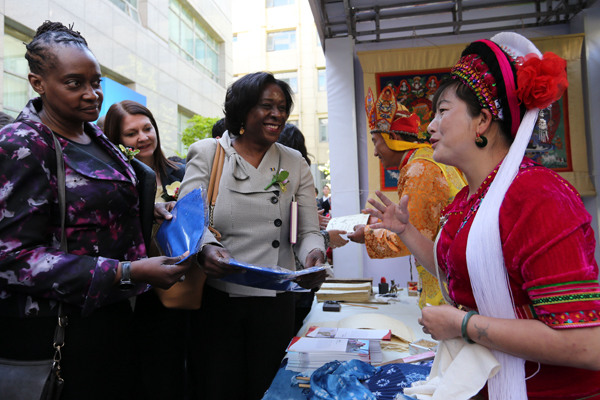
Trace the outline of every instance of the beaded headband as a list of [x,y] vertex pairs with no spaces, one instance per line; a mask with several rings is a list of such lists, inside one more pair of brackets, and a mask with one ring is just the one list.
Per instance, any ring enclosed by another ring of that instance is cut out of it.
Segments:
[[476,54],[469,54],[460,58],[456,65],[451,70],[451,74],[453,78],[458,80],[470,87],[478,99],[481,106],[489,110],[495,120],[504,120],[503,111],[498,96],[496,81],[485,62]]

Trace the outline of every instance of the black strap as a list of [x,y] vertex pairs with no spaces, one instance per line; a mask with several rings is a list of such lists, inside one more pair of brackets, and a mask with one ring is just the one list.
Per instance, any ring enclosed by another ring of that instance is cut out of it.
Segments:
[[[66,209],[66,176],[61,144],[53,132],[53,136],[57,162],[57,186],[61,223],[61,250],[67,252],[68,248],[65,231]],[[69,321],[63,311],[63,302],[60,301],[58,311],[58,319],[53,342],[53,346],[55,350],[53,369],[57,375],[61,381],[60,372],[61,349],[64,345],[65,329]]]

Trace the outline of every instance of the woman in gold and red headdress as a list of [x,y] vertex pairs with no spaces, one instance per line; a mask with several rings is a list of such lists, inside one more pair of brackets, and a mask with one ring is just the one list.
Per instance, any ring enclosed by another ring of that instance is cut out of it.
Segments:
[[435,244],[421,235],[409,221],[408,198],[402,198],[397,206],[379,193],[384,204],[369,200],[377,209],[370,212],[384,221],[374,226],[394,230],[427,269],[448,279],[448,301],[454,306],[425,307],[420,321],[425,332],[440,340],[459,338],[488,347],[501,365],[499,372],[487,381],[490,399],[600,399],[600,290],[597,264],[594,258],[595,236],[590,224],[591,218],[575,189],[556,173],[523,156],[540,111],[560,98],[567,85],[565,61],[550,52],[543,55],[529,40],[515,33],[501,33],[488,40],[477,41],[468,46],[451,72],[452,79],[442,84],[434,97],[435,118],[429,126],[434,160],[458,167],[465,174],[468,184],[443,213],[442,228]]

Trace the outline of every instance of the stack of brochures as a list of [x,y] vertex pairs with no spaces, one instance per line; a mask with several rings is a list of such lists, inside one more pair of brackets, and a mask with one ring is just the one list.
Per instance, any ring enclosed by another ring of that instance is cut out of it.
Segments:
[[287,369],[302,372],[311,372],[331,361],[345,361],[356,359],[376,365],[381,363],[383,358],[380,340],[391,340],[391,331],[381,330],[310,327],[305,337],[294,337],[287,348]]
[[330,300],[337,301],[360,302],[368,302],[370,299],[372,287],[372,282],[342,283],[326,281],[316,293],[317,301],[325,301]]

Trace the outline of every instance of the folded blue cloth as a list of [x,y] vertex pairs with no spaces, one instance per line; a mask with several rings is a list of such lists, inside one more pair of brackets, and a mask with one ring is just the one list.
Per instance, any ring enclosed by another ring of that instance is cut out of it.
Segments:
[[318,369],[312,374],[310,382],[311,387],[310,400],[362,399],[367,400],[376,400],[376,398],[370,390],[363,385],[360,381],[368,378],[376,373],[376,368],[365,362],[358,360],[344,361],[346,362],[333,361],[326,364]]

